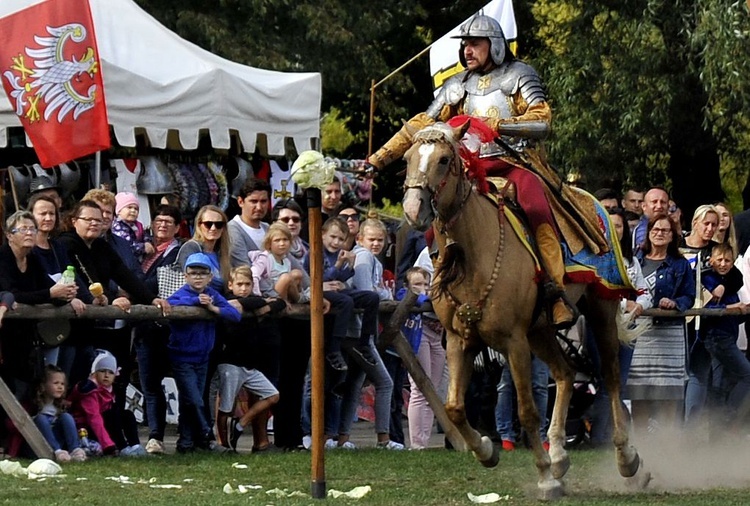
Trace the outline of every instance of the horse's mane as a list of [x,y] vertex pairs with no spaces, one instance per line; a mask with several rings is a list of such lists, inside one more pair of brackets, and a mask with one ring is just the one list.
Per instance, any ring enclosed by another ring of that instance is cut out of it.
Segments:
[[486,180],[486,176],[488,172],[497,162],[491,158],[480,158],[480,148],[481,144],[492,143],[497,136],[493,130],[483,121],[479,118],[466,115],[459,115],[450,119],[447,124],[452,127],[457,127],[469,122],[469,127],[459,145],[459,153],[466,172],[469,179],[473,181],[477,189],[481,194],[485,194],[489,192],[489,186]]

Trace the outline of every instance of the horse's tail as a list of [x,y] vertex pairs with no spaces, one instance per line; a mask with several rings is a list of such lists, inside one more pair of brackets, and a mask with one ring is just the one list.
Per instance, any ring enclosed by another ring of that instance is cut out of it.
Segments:
[[652,327],[652,323],[650,318],[645,318],[638,321],[633,317],[633,313],[625,313],[621,310],[618,309],[616,317],[616,322],[618,338],[619,341],[627,346],[633,347],[637,338]]
[[433,297],[438,298],[447,293],[451,285],[462,282],[465,277],[465,252],[461,245],[454,242],[445,247],[440,264],[437,268],[435,276],[439,279],[439,283],[432,289],[434,290]]

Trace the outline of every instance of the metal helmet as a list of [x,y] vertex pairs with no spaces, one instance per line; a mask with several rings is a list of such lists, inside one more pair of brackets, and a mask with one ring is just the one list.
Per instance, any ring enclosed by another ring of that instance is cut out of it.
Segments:
[[166,164],[157,157],[153,156],[145,156],[140,158],[142,167],[141,172],[136,182],[138,193],[146,195],[160,195],[173,193],[175,190],[174,182],[170,172]]
[[46,174],[41,174],[31,180],[30,187],[30,193],[32,194],[50,189],[54,189],[60,192],[60,188],[54,178]]
[[[477,14],[460,26],[458,35],[452,36],[452,38],[464,39],[471,38],[487,38],[490,42],[490,57],[496,65],[500,65],[504,60],[506,56],[506,40],[500,24],[497,20],[490,16]],[[466,67],[466,61],[463,52],[463,44],[459,49],[459,59],[463,66]]]
[[81,178],[81,172],[76,162],[72,162],[71,164],[67,164],[63,163],[58,166],[58,183],[63,199],[67,198],[70,195],[77,189]]
[[248,176],[254,174],[252,166],[249,162],[239,157],[235,157],[238,168],[238,174],[231,182],[231,193],[232,197],[239,197],[241,190],[248,178]]

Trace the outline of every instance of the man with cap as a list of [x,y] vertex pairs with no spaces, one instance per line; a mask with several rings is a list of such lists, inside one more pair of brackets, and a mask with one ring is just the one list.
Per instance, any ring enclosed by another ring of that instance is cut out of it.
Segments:
[[[177,452],[188,453],[198,448],[216,452],[222,452],[228,450],[214,441],[212,428],[209,424],[203,397],[207,376],[209,361],[209,355],[215,344],[216,324],[214,319],[202,320],[170,320],[171,333],[168,345],[168,351],[175,381],[179,394],[179,407]],[[205,253],[192,253],[184,263],[185,284],[167,299],[172,306],[193,306],[202,307],[224,319],[236,322],[241,321],[241,314],[217,291],[209,286],[212,276],[212,262]]]
[[[390,140],[367,160],[377,170],[402,157],[412,142],[412,132],[424,128],[438,121],[448,122],[452,126],[461,125],[450,123],[450,119],[462,115],[480,118],[491,131],[485,133],[480,151],[482,158],[492,158],[498,161],[492,175],[503,176],[514,182],[517,188],[517,199],[528,217],[539,251],[543,267],[551,281],[547,286],[553,324],[559,328],[569,327],[575,321],[575,312],[564,296],[564,265],[559,234],[545,190],[545,184],[559,192],[562,185],[558,177],[544,159],[543,150],[536,148],[550,131],[551,113],[540,77],[532,67],[516,59],[511,52],[499,23],[490,16],[476,15],[461,26],[457,38],[462,39],[458,57],[466,70],[446,81],[435,99],[426,111],[415,116]],[[607,250],[607,243],[597,225],[589,220],[582,220],[581,229],[590,237],[598,252]],[[502,138],[508,150],[494,142],[494,138]],[[472,122],[472,128],[483,127]]]

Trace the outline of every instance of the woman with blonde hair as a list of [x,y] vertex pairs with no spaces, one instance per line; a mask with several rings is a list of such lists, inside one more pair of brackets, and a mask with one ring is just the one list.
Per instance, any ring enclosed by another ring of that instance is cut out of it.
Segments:
[[231,271],[229,234],[225,231],[227,223],[227,216],[219,207],[212,205],[206,205],[201,208],[196,215],[195,222],[195,230],[192,238],[183,244],[178,254],[177,261],[183,271],[185,262],[191,254],[201,252],[207,255],[212,262],[212,272],[213,276],[210,286],[221,293],[225,293],[225,286]]
[[700,256],[700,260],[701,270],[706,270],[710,268],[708,264],[710,256],[711,250],[716,243],[713,239],[719,225],[720,214],[718,209],[712,205],[705,204],[698,207],[694,212],[692,220],[690,233],[681,241],[680,246],[681,253],[689,255],[694,254]]
[[713,236],[713,240],[718,243],[728,243],[732,248],[735,257],[742,252],[738,251],[738,245],[734,223],[733,214],[728,205],[722,202],[714,203],[714,206],[718,212],[719,218],[718,226]]

